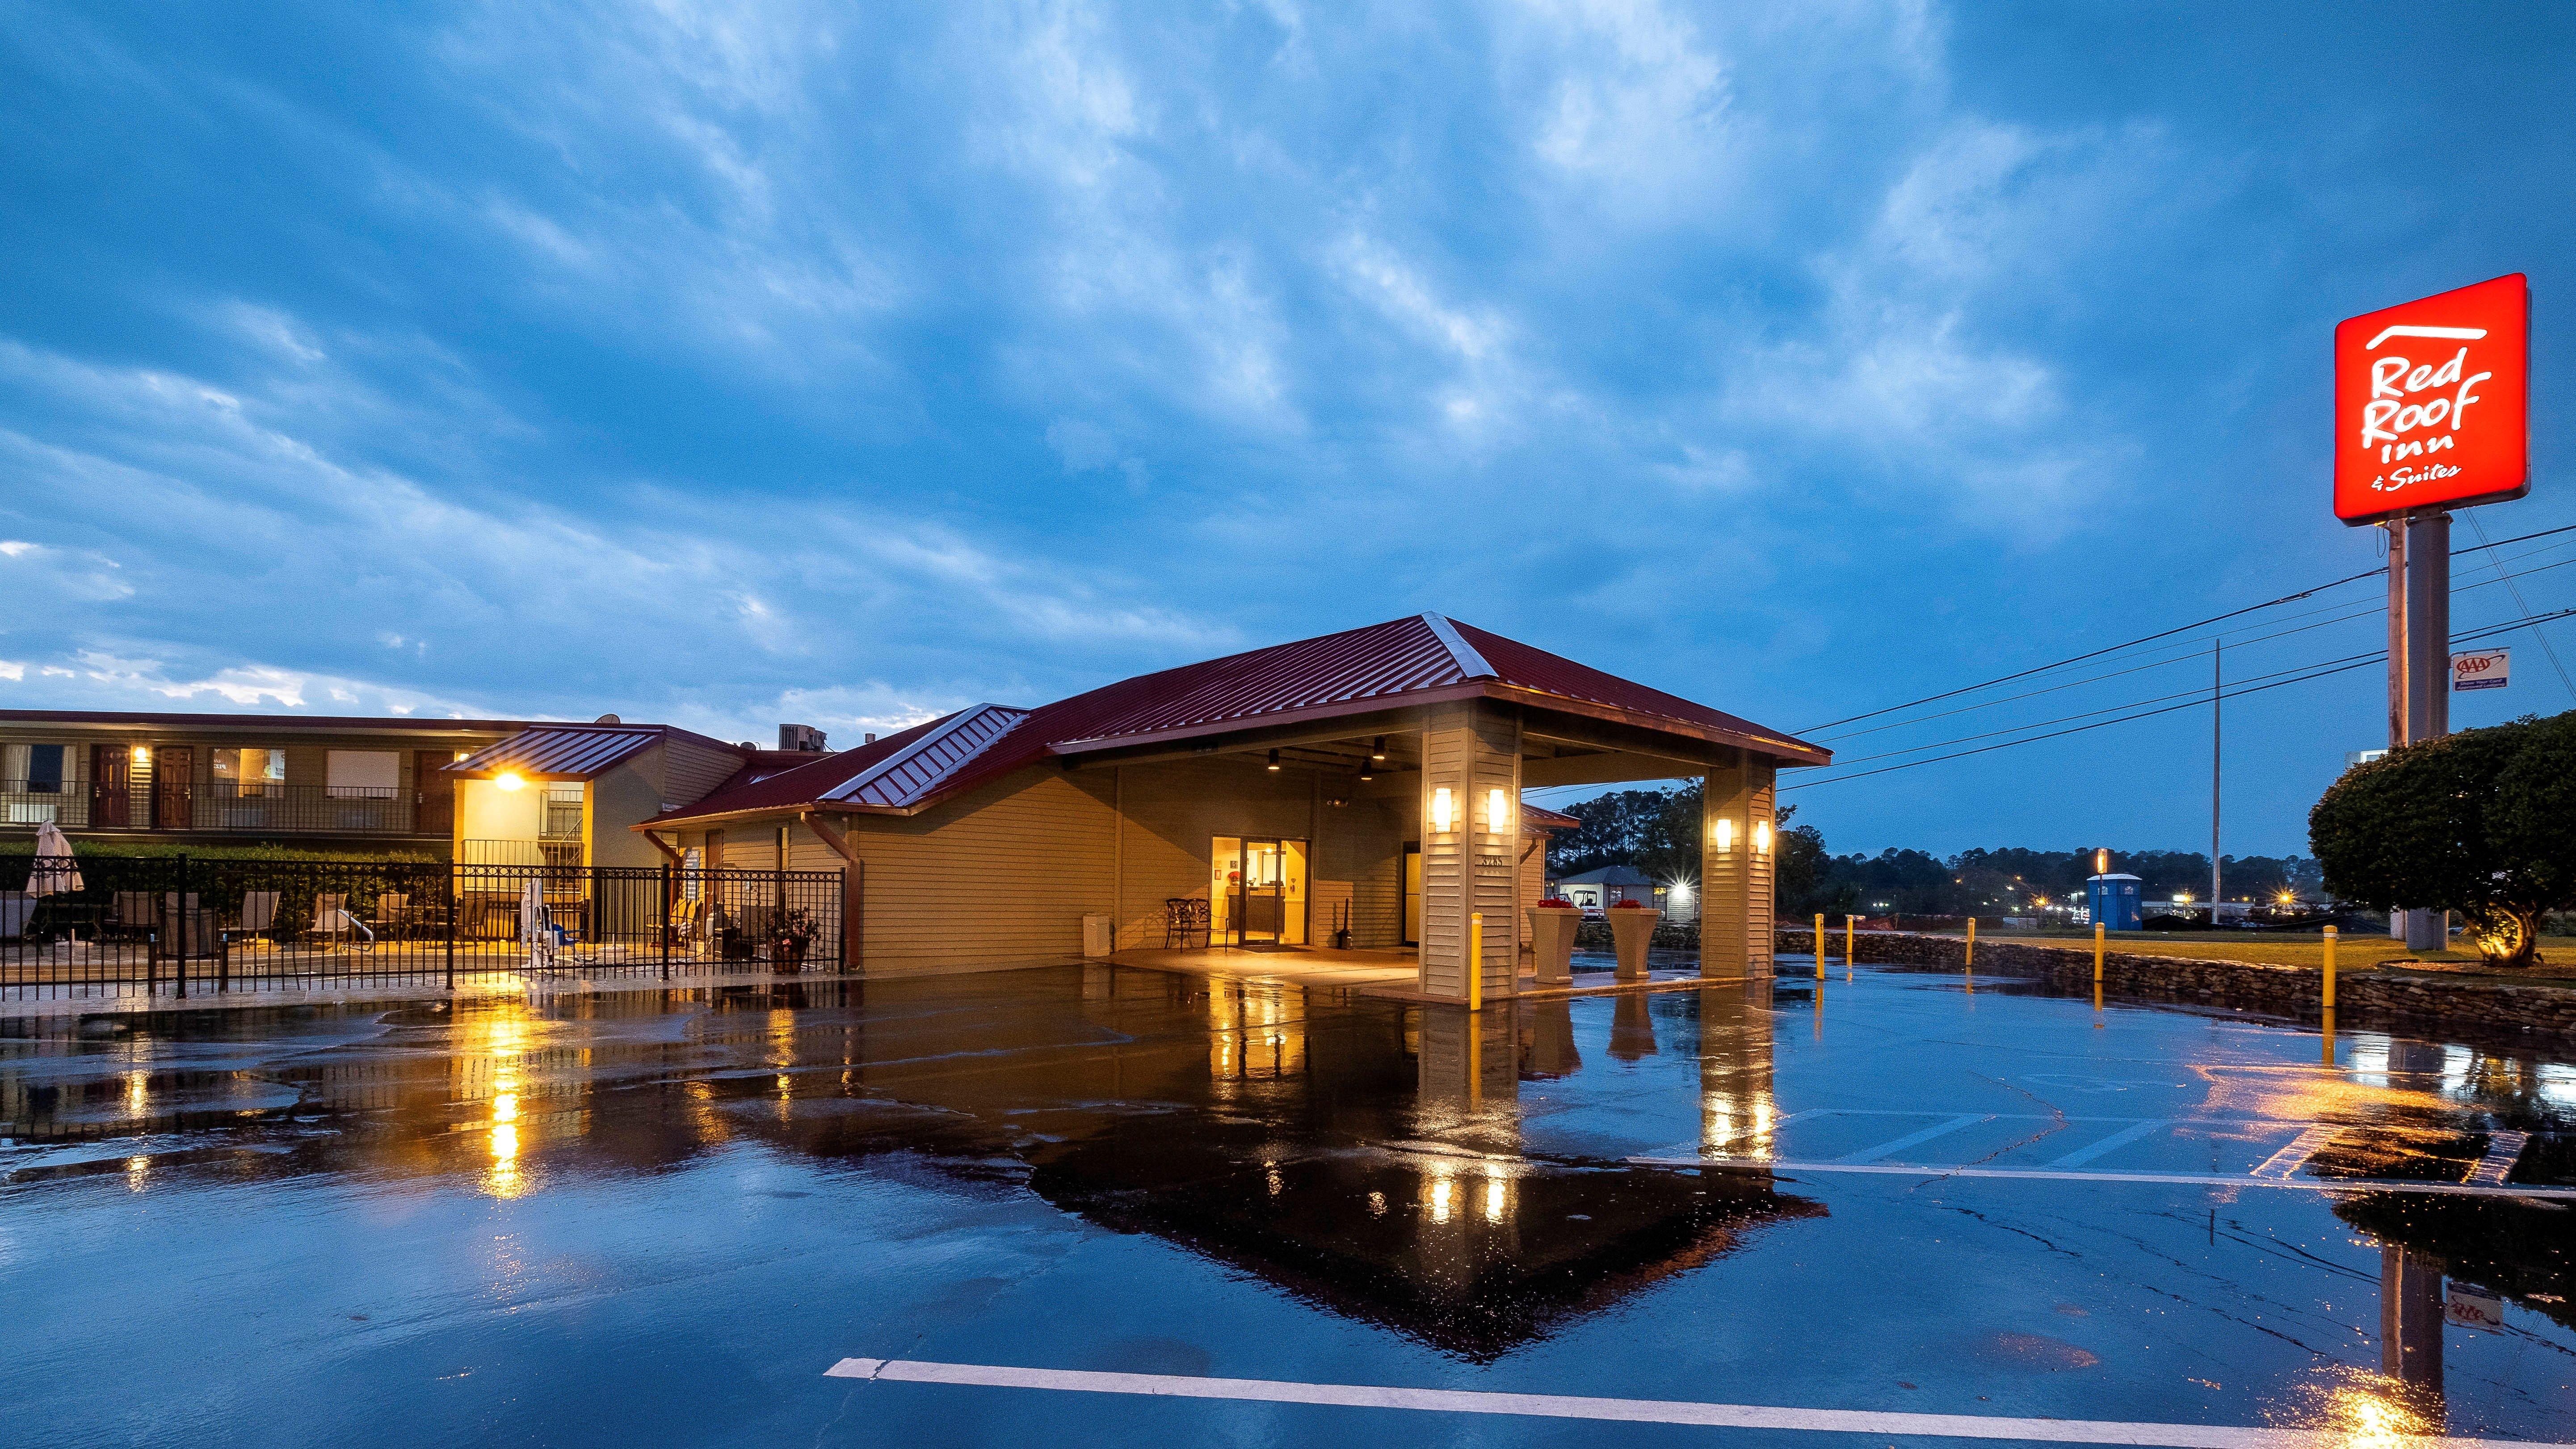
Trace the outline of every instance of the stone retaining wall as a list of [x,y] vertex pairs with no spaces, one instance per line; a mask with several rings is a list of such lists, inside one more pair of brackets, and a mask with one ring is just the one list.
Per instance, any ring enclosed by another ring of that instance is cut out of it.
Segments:
[[[2548,986],[2443,980],[2367,970],[2339,973],[2337,1014],[2340,1027],[2410,1021],[2518,1037],[2549,1036],[2576,1040],[2576,990]],[[2314,1016],[2321,1008],[2321,970],[2309,968],[2113,951],[2104,953],[2104,990],[2125,998],[2186,1002],[2300,1017]],[[2046,944],[1985,938],[1977,944],[1977,968],[2042,979],[2054,985],[2084,989],[2093,981],[2090,943]],[[1955,937],[1880,932],[1857,936],[1860,962],[1959,969],[1965,962],[1965,942]],[[1777,950],[1805,954],[1814,952],[1812,928],[1779,930]],[[1844,936],[1829,927],[1826,936],[1833,959],[1840,959]]]

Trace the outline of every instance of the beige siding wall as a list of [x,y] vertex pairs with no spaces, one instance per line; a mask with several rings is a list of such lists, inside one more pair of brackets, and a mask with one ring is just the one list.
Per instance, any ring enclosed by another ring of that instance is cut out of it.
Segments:
[[[1703,975],[1767,975],[1772,971],[1776,838],[1765,851],[1752,848],[1758,828],[1768,830],[1773,820],[1775,767],[1765,760],[1748,759],[1745,763],[1711,773],[1705,778],[1701,911],[1701,958]],[[1721,853],[1714,844],[1717,821],[1729,822],[1730,846]]]
[[[1414,838],[1410,799],[1353,799],[1340,807],[1327,806],[1324,812],[1324,836],[1318,843],[1316,871],[1319,881],[1347,882],[1355,949],[1392,949],[1402,944],[1402,853],[1405,842]],[[1316,941],[1325,941],[1332,927],[1329,914],[1318,913]]]
[[743,758],[735,751],[680,738],[668,738],[656,752],[663,757],[659,785],[662,800],[673,806],[685,806],[696,803],[742,768]]
[[1528,951],[1526,912],[1545,896],[1547,835],[1544,831],[1525,834],[1523,842],[1524,852],[1519,863],[1518,908],[1514,914],[1521,923],[1521,950]]
[[[1519,764],[1512,721],[1500,711],[1471,703],[1437,708],[1424,734],[1423,837],[1424,911],[1421,989],[1431,995],[1465,998],[1470,916],[1481,912],[1485,920],[1484,955],[1476,965],[1485,995],[1500,995],[1512,989],[1520,930],[1517,917]],[[1504,790],[1515,824],[1499,839],[1491,829],[1488,802],[1493,789]],[[1450,831],[1431,830],[1435,792],[1444,787],[1454,791]]]
[[630,827],[657,814],[664,797],[660,780],[665,747],[658,746],[611,767],[589,781],[587,805],[591,863],[606,866],[659,866],[665,861],[660,851]]
[[[1080,956],[1080,916],[1110,909],[1115,824],[1108,799],[1113,782],[1107,772],[1069,772],[1043,765],[1007,776],[913,817],[848,817],[847,837],[865,864],[865,972],[892,975],[1037,964]],[[774,831],[765,825],[727,830],[727,863],[756,860],[764,867],[775,857]],[[791,833],[790,868],[840,869],[844,860],[810,832],[800,826]]]
[[[1273,773],[1255,760],[1219,757],[1093,772],[1121,804],[1125,818],[1119,874],[1119,943],[1122,948],[1160,947],[1165,941],[1165,901],[1175,897],[1208,897],[1210,887],[1211,843],[1216,835],[1273,836],[1313,841],[1320,827],[1329,834],[1333,823],[1322,817],[1349,813],[1321,805],[1321,780],[1311,772],[1288,768]],[[1329,922],[1317,916],[1310,941],[1329,931]],[[1309,855],[1309,883],[1326,874]]]

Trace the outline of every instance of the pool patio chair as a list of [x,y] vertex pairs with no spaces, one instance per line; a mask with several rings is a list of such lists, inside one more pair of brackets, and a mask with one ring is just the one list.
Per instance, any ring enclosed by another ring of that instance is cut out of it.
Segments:
[[221,931],[227,947],[238,941],[256,940],[267,935],[274,928],[281,892],[274,890],[245,892],[238,916]]
[[328,944],[337,944],[349,941],[353,937],[372,946],[376,933],[347,909],[347,893],[316,893],[313,923],[304,934],[309,938],[319,939]]

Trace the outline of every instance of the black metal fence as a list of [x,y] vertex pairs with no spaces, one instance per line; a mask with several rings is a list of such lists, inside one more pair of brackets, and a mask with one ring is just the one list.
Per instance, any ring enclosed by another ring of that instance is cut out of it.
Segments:
[[50,822],[65,829],[143,829],[250,834],[412,834],[419,828],[425,795],[418,789],[267,783],[143,781],[112,785],[104,782],[0,779],[0,826],[32,830]]
[[0,857],[0,911],[0,1000],[139,994],[186,998],[240,991],[402,984],[448,985],[488,976],[670,975],[724,971],[839,972],[843,963],[843,876],[839,871],[779,871],[351,861],[193,860],[185,856],[44,858]]

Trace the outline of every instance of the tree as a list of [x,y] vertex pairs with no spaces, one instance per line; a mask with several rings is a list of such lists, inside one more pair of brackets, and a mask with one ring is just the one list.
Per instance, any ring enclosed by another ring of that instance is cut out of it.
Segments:
[[1824,879],[1829,858],[1821,831],[1813,825],[1790,826],[1798,807],[1792,804],[1778,809],[1776,830],[1775,907],[1790,919],[1831,908],[1814,902]]
[[2461,912],[2481,953],[2499,965],[2521,966],[2535,963],[2539,917],[2576,900],[2576,711],[2546,720],[2528,719],[2400,747],[2381,760],[2354,767],[2328,789],[2310,814],[2311,846],[2324,869],[2324,885],[2337,896],[2371,907],[2446,910]]

